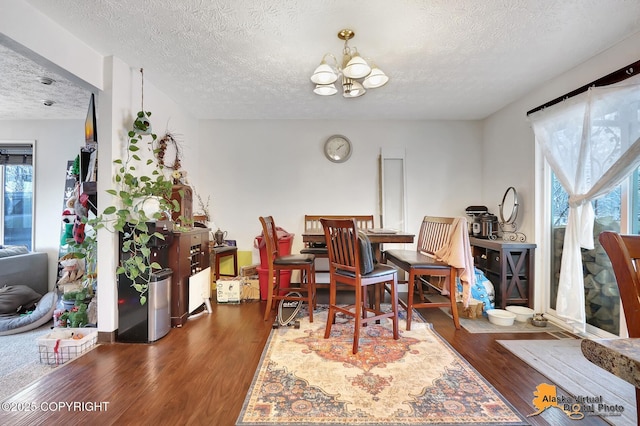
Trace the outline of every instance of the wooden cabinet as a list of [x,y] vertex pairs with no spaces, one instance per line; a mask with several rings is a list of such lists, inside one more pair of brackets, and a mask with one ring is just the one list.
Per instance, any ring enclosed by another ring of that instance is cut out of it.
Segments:
[[179,202],[180,208],[179,212],[172,212],[172,221],[176,223],[184,224],[184,222],[193,218],[193,211],[192,207],[193,199],[193,191],[190,186],[182,184],[175,184],[172,188],[171,200]]
[[186,321],[189,314],[188,310],[189,302],[189,278],[196,273],[209,267],[209,228],[193,228],[192,230],[173,233],[173,240],[169,248],[169,266],[173,271],[171,290],[171,323],[172,327],[181,327]]
[[475,266],[481,270],[494,286],[496,296],[495,307],[503,309],[508,305],[519,305],[533,308],[534,276],[534,253],[536,245],[531,243],[507,242],[500,240],[492,240],[470,237],[470,240]]

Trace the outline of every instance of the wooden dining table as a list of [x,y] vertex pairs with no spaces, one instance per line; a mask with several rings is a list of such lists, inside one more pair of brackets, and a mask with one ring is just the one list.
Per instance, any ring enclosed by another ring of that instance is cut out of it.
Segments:
[[610,339],[583,339],[581,343],[581,350],[583,354],[589,361],[607,371],[639,388],[640,388],[640,338],[614,338]]
[[[402,232],[384,232],[367,230],[363,230],[370,240],[374,255],[378,262],[382,262],[382,244],[387,243],[413,243],[415,235],[413,234]],[[325,237],[324,233],[316,232],[310,233],[303,233],[302,236],[304,244],[315,243],[325,243]],[[380,295],[380,291],[375,294],[371,294],[369,300],[372,307],[379,302],[378,296]],[[385,290],[381,290],[382,294]]]
[[[364,230],[372,245],[376,259],[381,262],[381,245],[387,243],[406,243],[410,244],[414,242],[415,234],[413,234],[397,231],[399,232],[387,232],[371,230]],[[325,237],[324,233],[314,232],[312,233],[303,233],[302,236],[304,244],[313,243],[325,243]]]

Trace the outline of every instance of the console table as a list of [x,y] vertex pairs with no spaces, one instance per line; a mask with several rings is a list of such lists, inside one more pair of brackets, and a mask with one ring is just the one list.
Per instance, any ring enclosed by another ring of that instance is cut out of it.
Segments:
[[171,287],[171,327],[182,327],[188,318],[189,294],[189,278],[201,271],[209,267],[209,228],[194,228],[190,230],[181,232],[173,232],[173,240],[169,248],[169,266],[173,271],[173,277]]
[[530,243],[510,242],[499,240],[493,240],[469,237],[475,266],[482,271],[494,286],[496,295],[495,304],[496,308],[504,309],[508,305],[519,305],[533,308],[534,276],[534,251],[537,245]]

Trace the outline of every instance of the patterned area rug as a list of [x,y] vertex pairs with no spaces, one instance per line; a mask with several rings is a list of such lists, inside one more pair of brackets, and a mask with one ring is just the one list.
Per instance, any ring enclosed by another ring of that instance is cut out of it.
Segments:
[[521,415],[426,323],[412,323],[412,331],[406,331],[404,320],[400,321],[401,339],[393,340],[390,322],[365,327],[361,332],[360,349],[357,355],[351,354],[353,331],[353,323],[339,316],[328,340],[323,338],[327,312],[314,313],[314,323],[310,324],[307,317],[300,318],[301,327],[273,329],[236,425],[400,425],[451,425],[470,424],[511,425],[528,424]]

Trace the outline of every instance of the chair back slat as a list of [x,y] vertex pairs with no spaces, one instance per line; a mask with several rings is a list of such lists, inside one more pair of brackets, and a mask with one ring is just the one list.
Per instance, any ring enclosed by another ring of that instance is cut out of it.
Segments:
[[418,251],[432,256],[442,247],[448,242],[449,235],[454,218],[448,217],[441,217],[425,216],[423,220],[419,234],[417,246]]
[[618,286],[625,318],[627,325],[629,337],[636,338],[640,337],[640,235],[621,235],[615,232],[605,231],[600,234],[599,240],[610,258]]
[[263,228],[263,237],[266,246],[265,250],[268,257],[268,262],[270,266],[274,259],[278,256],[279,244],[277,244],[277,230],[272,216],[265,217],[259,217]]
[[337,269],[352,272],[356,274],[360,273],[357,226],[356,222],[354,218],[346,219],[330,219],[322,218],[320,220],[323,226],[329,254],[330,269],[333,271]]
[[359,229],[370,229],[374,228],[374,219],[373,215],[305,215],[305,233],[323,233],[323,228],[320,222],[320,218],[335,219],[354,218]]

